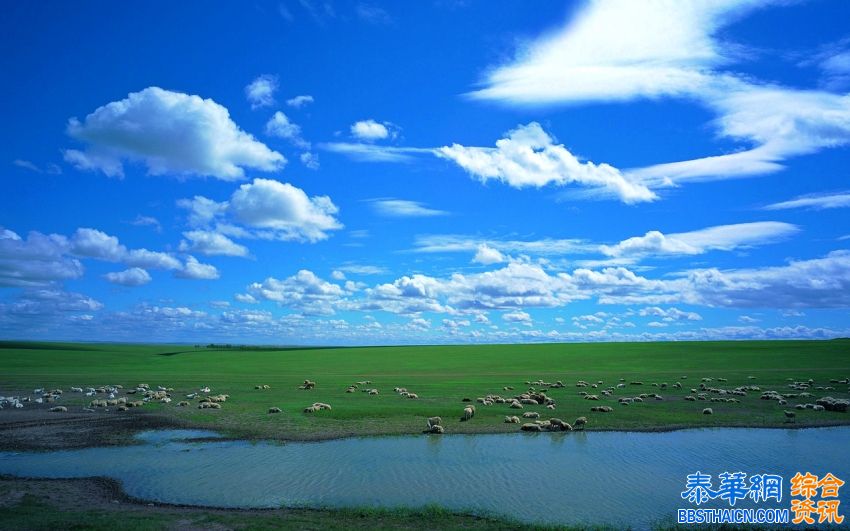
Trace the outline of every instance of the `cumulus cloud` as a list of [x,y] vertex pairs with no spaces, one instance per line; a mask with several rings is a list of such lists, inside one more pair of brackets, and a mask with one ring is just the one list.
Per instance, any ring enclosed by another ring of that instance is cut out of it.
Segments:
[[213,231],[195,230],[182,233],[186,240],[181,241],[179,249],[185,252],[195,252],[206,255],[218,255],[246,257],[249,253],[246,247],[236,243],[224,235]]
[[80,278],[84,272],[84,267],[79,260],[67,255],[68,241],[64,236],[52,234],[46,235],[33,231],[24,239],[14,232],[0,227],[0,286],[12,286],[17,287],[40,286],[59,281]]
[[231,197],[228,210],[235,220],[246,226],[274,230],[280,240],[304,240],[313,242],[327,238],[329,231],[337,230],[343,227],[334,216],[339,211],[328,196],[309,197],[303,190],[290,184],[266,179],[256,179],[250,184],[243,184]]
[[377,213],[383,216],[392,217],[428,217],[439,216],[449,214],[447,212],[427,207],[421,203],[416,201],[396,199],[376,199],[371,201],[372,206]]
[[665,309],[656,306],[652,307],[642,308],[639,312],[639,316],[648,316],[660,318],[665,322],[690,321],[698,321],[702,320],[702,316],[695,312],[682,311],[677,308],[673,307]]
[[[344,227],[335,217],[339,210],[328,196],[309,196],[302,190],[290,184],[268,179],[256,179],[251,183],[243,184],[233,193],[228,201],[219,202],[200,196],[178,201],[178,206],[188,210],[190,224],[206,231],[213,230],[222,235],[232,237],[274,239],[278,240],[315,242],[328,238],[331,231],[338,230]],[[208,234],[207,239],[214,238]]]
[[529,314],[523,311],[514,311],[502,315],[502,319],[507,322],[512,323],[517,323],[530,326],[533,324],[533,320]]
[[698,255],[714,250],[728,251],[740,248],[768,244],[800,232],[796,225],[780,222],[755,222],[739,224],[716,226],[694,231],[666,235],[658,231],[649,231],[643,236],[629,238],[612,246],[604,245],[600,246],[600,252],[611,257],[638,257],[648,255]]
[[283,280],[272,277],[266,278],[263,282],[250,284],[247,288],[247,293],[253,300],[263,300],[277,302],[280,306],[291,308],[310,315],[325,315],[334,313],[334,309],[346,292],[341,286],[323,280],[308,270],[300,270],[294,275]]
[[279,84],[277,76],[269,75],[261,75],[255,79],[245,87],[245,95],[253,109],[274,105],[275,101],[274,95],[278,88]]
[[67,129],[69,136],[88,145],[85,151],[65,150],[65,160],[79,169],[101,171],[108,176],[120,177],[124,176],[123,160],[142,162],[150,175],[170,174],[210,176],[229,181],[241,179],[245,176],[244,168],[266,171],[280,170],[287,161],[284,157],[239,128],[232,120],[227,109],[211,99],[204,99],[199,96],[150,87],[138,92],[129,94],[127,98],[100,107],[81,121],[76,118],[70,119]]
[[208,280],[214,280],[219,278],[219,272],[213,265],[200,263],[194,256],[188,256],[185,263],[184,267],[174,273],[174,277],[185,279]]
[[395,138],[398,134],[398,127],[390,122],[378,122],[373,119],[369,119],[356,122],[350,126],[350,132],[352,136],[360,140],[369,141],[382,140],[390,138]]
[[767,210],[778,210],[800,208],[805,208],[817,210],[850,207],[850,192],[841,192],[839,193],[811,194],[798,197],[794,199],[768,205],[764,208]]
[[151,277],[147,271],[138,267],[134,267],[123,271],[117,272],[110,272],[105,274],[104,278],[111,283],[126,286],[140,286],[148,283],[151,281]]
[[477,263],[487,265],[504,262],[506,257],[501,252],[494,248],[490,247],[486,244],[483,243],[478,245],[475,255],[472,260],[473,263]]
[[653,201],[657,196],[645,186],[632,180],[617,169],[605,163],[597,164],[581,161],[561,144],[556,144],[553,138],[548,135],[538,123],[532,122],[508,132],[505,137],[495,142],[497,147],[468,147],[456,143],[451,146],[444,146],[436,151],[436,155],[452,161],[483,182],[496,180],[517,188],[557,185],[576,184],[616,197],[626,203]]
[[132,225],[137,226],[143,227],[148,226],[153,228],[157,232],[162,232],[162,227],[159,221],[155,217],[149,216],[138,215],[131,223]]
[[269,120],[266,124],[265,130],[267,135],[282,138],[288,140],[295,146],[302,149],[310,149],[310,143],[304,140],[301,135],[301,127],[290,121],[288,117],[281,111],[277,111]]
[[169,253],[141,249],[129,249],[114,236],[93,228],[79,228],[70,237],[54,234],[46,235],[32,231],[25,240],[12,231],[0,228],[0,286],[43,286],[59,281],[79,278],[85,273],[81,259],[91,259],[122,264],[128,268],[124,271],[109,273],[104,277],[112,283],[128,285],[143,285],[151,279],[147,269],[173,270],[178,278],[194,278],[183,273],[193,267],[193,258],[189,256],[185,264],[177,257]]

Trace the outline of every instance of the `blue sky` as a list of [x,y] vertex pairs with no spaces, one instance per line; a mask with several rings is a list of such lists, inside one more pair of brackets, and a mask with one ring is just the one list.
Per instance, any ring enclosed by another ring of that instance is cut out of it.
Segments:
[[850,5],[842,1],[676,1],[520,2],[450,1],[400,3],[292,1],[211,4],[207,3],[21,2],[7,4],[1,26],[5,110],[0,139],[5,162],[0,208],[0,338],[308,344],[362,344],[839,337],[850,334],[850,150]]

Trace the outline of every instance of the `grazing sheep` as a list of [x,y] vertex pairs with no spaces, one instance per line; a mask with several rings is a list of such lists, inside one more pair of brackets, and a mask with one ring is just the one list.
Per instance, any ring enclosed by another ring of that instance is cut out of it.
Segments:
[[414,393],[408,393],[407,398],[414,399],[419,399],[418,394]]
[[541,427],[539,424],[533,423],[526,423],[521,426],[521,431],[535,432],[539,432],[541,431]]
[[187,401],[181,401],[176,405],[179,407],[185,407],[189,406],[189,402]]
[[712,415],[713,413],[713,409],[711,408],[704,408],[702,412],[705,415]]
[[581,427],[583,429],[584,427],[587,423],[587,418],[582,416],[583,417],[578,417],[573,424],[573,427],[577,429],[577,428]]
[[438,416],[434,416],[436,417],[431,417],[427,419],[427,424],[429,430],[435,426],[438,426],[442,424],[442,419]]
[[308,407],[304,409],[304,413],[313,413],[319,411],[320,408],[319,408],[315,406],[308,406]]
[[280,408],[276,407],[272,407],[268,409],[268,414],[274,414],[281,413],[282,410]]
[[540,417],[540,414],[537,412],[524,412],[522,416],[523,418],[527,418],[536,419]]
[[444,432],[444,427],[441,425],[437,424],[437,425],[430,426],[427,431],[428,433],[435,434],[443,434]]
[[467,421],[474,417],[475,411],[475,407],[470,405],[464,408],[462,416],[461,421]]
[[504,422],[507,423],[515,423],[519,425],[520,421],[519,417],[515,416],[505,416]]
[[303,384],[299,387],[299,389],[306,390],[310,390],[315,388],[317,383],[309,380],[305,380]]
[[57,407],[53,407],[48,411],[53,412],[68,412],[67,407],[61,406],[55,406]]
[[553,404],[548,404],[550,405],[546,405],[545,407],[550,410],[555,410],[556,408],[557,407]]
[[378,395],[379,393],[378,389],[372,389],[368,391],[369,396],[370,395]]

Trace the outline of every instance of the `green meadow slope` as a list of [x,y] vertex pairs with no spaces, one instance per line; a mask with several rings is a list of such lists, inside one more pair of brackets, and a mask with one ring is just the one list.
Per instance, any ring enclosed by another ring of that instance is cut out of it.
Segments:
[[[29,392],[38,387],[65,389],[61,404],[77,411],[91,399],[68,391],[71,386],[92,387],[115,384],[130,388],[140,383],[175,388],[171,404],[150,404],[130,412],[99,411],[91,415],[131,415],[154,411],[196,427],[216,429],[235,436],[289,439],[318,439],[353,435],[421,433],[429,416],[442,415],[447,433],[515,432],[519,426],[503,423],[504,415],[538,410],[543,418],[558,417],[570,422],[579,416],[589,417],[588,429],[644,430],[707,426],[788,426],[783,411],[800,402],[813,402],[822,395],[848,399],[848,385],[829,382],[850,377],[850,340],[826,341],[766,341],[370,347],[354,348],[198,348],[176,345],[148,345],[0,342],[0,395]],[[814,380],[811,398],[790,399],[784,407],[771,400],[759,400],[760,392],[751,392],[738,403],[689,402],[683,399],[705,376],[716,379],[710,385],[731,389],[740,385],[758,385],[762,391],[790,392],[787,379]],[[537,405],[514,411],[502,403],[487,407],[477,404],[477,413],[471,421],[459,422],[465,396],[473,400],[491,393],[509,397],[529,388],[526,382],[541,379],[548,382],[562,381],[567,386],[547,391],[558,402],[554,412]],[[220,410],[199,410],[194,400],[190,407],[176,407],[177,402],[202,386],[209,386],[213,394],[224,393],[231,396]],[[797,410],[796,425],[850,424],[850,413]],[[584,400],[579,391],[595,393],[624,378],[627,387],[597,401]],[[616,403],[619,397],[658,392],[664,399],[623,406]],[[345,393],[350,384],[367,379],[381,394]],[[334,409],[306,415],[302,410],[314,402],[330,403]],[[419,395],[419,400],[402,398],[392,390],[399,385]],[[575,387],[578,380],[603,383],[598,390]],[[651,384],[682,382],[683,389],[661,389]],[[312,391],[297,389],[306,378],[318,382]],[[595,405],[612,405],[612,413],[590,413]],[[281,414],[268,415],[270,406],[282,408]],[[702,408],[711,406],[715,414],[703,415]],[[259,383],[271,386],[269,390],[254,390]],[[644,385],[627,385],[638,380]]]

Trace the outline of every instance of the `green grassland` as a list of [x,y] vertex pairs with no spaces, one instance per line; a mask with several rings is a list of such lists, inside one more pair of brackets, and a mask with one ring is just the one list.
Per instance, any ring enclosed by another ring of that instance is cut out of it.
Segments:
[[[519,426],[503,423],[504,415],[538,410],[543,418],[558,417],[569,422],[581,415],[589,418],[587,429],[646,430],[709,426],[789,426],[782,412],[798,402],[813,402],[821,396],[848,398],[848,385],[828,382],[850,376],[850,340],[823,341],[765,341],[370,347],[352,348],[212,348],[175,345],[76,344],[0,342],[0,395],[31,390],[36,387],[61,388],[66,391],[61,403],[74,410],[91,399],[67,391],[69,387],[120,384],[127,388],[143,383],[175,388],[172,404],[147,404],[140,410],[168,415],[188,425],[219,430],[232,436],[286,439],[317,439],[356,435],[422,433],[427,416],[442,416],[447,433],[517,432]],[[705,377],[726,378],[728,382],[709,384],[728,389],[741,385],[757,385],[763,390],[789,391],[786,379],[813,379],[815,386],[834,386],[834,390],[812,390],[812,398],[791,399],[785,408],[770,400],[759,400],[759,392],[752,392],[739,403],[688,402],[682,398]],[[541,405],[514,411],[502,403],[487,407],[477,404],[476,416],[468,422],[459,422],[465,396],[474,400],[489,393],[510,397],[527,389],[526,381],[562,381],[567,387],[551,389],[547,394],[558,402],[556,410],[548,411]],[[231,397],[220,410],[198,410],[194,401],[190,407],[177,407],[175,403],[202,386],[209,386],[213,394],[226,393]],[[796,426],[850,424],[850,413],[805,410],[797,411]],[[643,381],[643,386],[631,385],[597,401],[583,400],[578,391],[597,392],[617,382]],[[656,392],[665,399],[624,406],[616,404],[619,397]],[[367,379],[381,394],[345,393],[347,385]],[[306,415],[302,410],[314,402],[330,403],[334,409]],[[398,385],[420,395],[418,400],[402,398],[392,390]],[[605,382],[598,390],[576,388],[576,381]],[[615,408],[611,413],[591,413],[590,407],[609,404]],[[682,382],[683,388],[661,390],[651,384]],[[297,389],[306,378],[318,382],[314,390]],[[115,411],[94,413],[98,415],[139,414],[134,410],[124,413]],[[269,406],[283,409],[281,414],[267,414]],[[254,390],[257,384],[270,384],[271,390]],[[702,408],[711,406],[715,414],[702,415]],[[515,391],[503,391],[503,386],[513,386]]]

